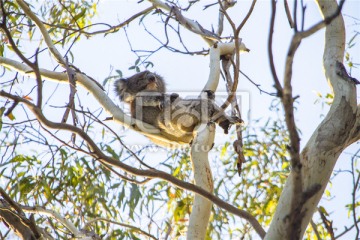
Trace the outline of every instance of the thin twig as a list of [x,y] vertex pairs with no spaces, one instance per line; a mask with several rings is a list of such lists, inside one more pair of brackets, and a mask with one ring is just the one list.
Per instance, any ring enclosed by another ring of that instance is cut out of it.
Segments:
[[207,191],[191,183],[185,182],[176,178],[169,174],[156,169],[144,170],[129,166],[118,160],[104,154],[95,143],[92,138],[79,128],[69,124],[53,122],[49,120],[42,114],[41,110],[29,101],[1,90],[0,95],[1,96],[9,98],[13,100],[17,100],[25,104],[42,124],[49,128],[69,131],[77,134],[91,147],[92,151],[91,156],[100,161],[105,167],[109,166],[122,169],[134,175],[152,178],[157,178],[165,180],[182,189],[186,189],[198,194],[208,199],[220,207],[238,216],[247,220],[254,228],[262,239],[266,233],[262,227],[253,215],[230,204],[222,200],[218,197]]
[[339,4],[335,12],[331,15],[327,17],[323,20],[312,26],[312,27],[305,31],[300,32],[296,33],[299,34],[301,38],[305,38],[310,36],[316,32],[320,30],[328,25],[337,17],[338,17],[341,12],[343,5],[345,2],[345,0],[340,0]]
[[7,13],[3,4],[3,1],[0,1],[1,8],[2,14],[2,21],[0,25],[0,28],[4,31],[11,46],[15,52],[20,58],[26,64],[31,68],[32,68],[35,73],[37,84],[37,106],[41,108],[42,104],[42,79],[40,74],[39,73],[39,68],[37,63],[38,61],[37,57],[39,49],[36,50],[35,57],[35,62],[33,63],[25,57],[19,49],[18,46],[13,39],[12,35],[6,24],[7,24],[8,20],[7,19],[8,13]]
[[305,6],[303,0],[301,0],[302,12],[302,18],[301,27],[301,31],[304,31],[305,19],[306,5]]
[[335,240],[334,231],[332,224],[332,223],[333,222],[328,220],[323,212],[319,210],[320,211],[318,211],[325,227],[330,235],[331,240]]
[[289,7],[288,2],[287,0],[284,0],[284,6],[288,21],[291,28],[294,28],[294,24],[290,11]]
[[276,12],[276,1],[274,0],[272,0],[272,10],[270,24],[269,36],[268,43],[268,52],[269,58],[270,68],[275,84],[275,88],[277,91],[277,95],[280,97],[282,97],[282,87],[278,78],[275,66],[274,61],[272,46],[273,37],[275,20]]
[[52,210],[49,210],[42,207],[36,206],[31,207],[29,206],[22,206],[22,208],[25,212],[39,214],[43,214],[50,217],[55,219],[61,223],[72,233],[76,236],[82,235],[80,231],[76,228],[74,224],[69,221],[58,213]]
[[298,32],[297,23],[297,4],[298,6],[297,0],[295,0],[293,4],[294,4],[293,9],[293,15],[294,21],[293,28],[295,33]]
[[120,223],[115,221],[100,217],[96,217],[98,218],[93,219],[85,224],[84,229],[86,229],[90,227],[90,225],[96,222],[101,221],[110,223],[118,225],[124,227],[129,228],[131,232],[132,231],[137,232],[141,234],[151,238],[153,239],[157,239],[156,237],[144,231],[138,227],[133,226],[128,224]]
[[258,0],[253,0],[252,5],[251,5],[249,10],[247,14],[236,30],[236,34],[234,35],[238,35],[245,24],[251,15],[255,6],[255,5],[257,1]]
[[[359,184],[360,178],[360,173],[355,170],[355,156],[360,152],[360,148],[354,155],[351,160],[351,172],[353,184],[352,199],[352,214],[354,225],[356,229],[356,234],[355,239],[357,239],[359,238],[359,234],[360,232],[359,227],[357,223],[357,217],[356,210],[357,204],[356,200],[357,200],[356,194],[358,191]],[[357,172],[357,177],[355,177],[355,173]]]
[[[353,225],[349,227],[345,226],[345,230],[336,236],[335,235],[335,239],[338,239],[351,231],[355,226],[355,224],[353,224]],[[356,221],[356,225],[358,223],[360,223],[360,219]]]
[[264,90],[260,88],[261,85],[256,83],[248,76],[243,71],[239,70],[242,75],[256,87],[260,92],[260,93],[264,93],[271,96],[277,96],[277,94],[275,93],[271,93]]
[[322,240],[322,239],[317,229],[317,227],[314,221],[312,220],[311,219],[310,223],[315,234],[317,238],[317,240]]

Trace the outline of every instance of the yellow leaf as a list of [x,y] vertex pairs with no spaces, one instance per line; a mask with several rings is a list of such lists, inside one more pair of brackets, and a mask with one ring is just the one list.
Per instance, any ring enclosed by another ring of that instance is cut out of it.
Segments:
[[7,117],[11,120],[15,120],[15,117],[12,112],[8,114]]
[[33,100],[30,96],[27,95],[22,97],[25,99],[31,101]]

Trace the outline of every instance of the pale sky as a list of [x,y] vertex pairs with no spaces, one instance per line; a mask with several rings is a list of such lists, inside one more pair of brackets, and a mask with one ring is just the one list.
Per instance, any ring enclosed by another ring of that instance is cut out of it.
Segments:
[[[294,95],[300,95],[299,104],[296,104],[297,110],[295,114],[298,126],[301,130],[301,146],[304,147],[311,134],[322,120],[321,115],[326,113],[327,107],[323,109],[321,104],[313,104],[319,98],[314,92],[319,92],[324,95],[330,91],[324,76],[322,65],[322,57],[324,45],[324,29],[303,41],[295,56],[293,72],[293,82]],[[101,35],[88,39],[83,38],[80,43],[76,43],[72,50],[75,57],[74,65],[101,83],[109,76],[111,67],[122,70],[124,77],[134,74],[134,70],[127,70],[136,61],[136,56],[130,52],[128,43],[123,30],[115,34],[110,34],[105,37]],[[268,62],[267,43],[270,14],[270,1],[260,0],[256,5],[253,13],[241,33],[242,40],[251,51],[241,55],[241,70],[247,74],[252,80],[261,85],[262,90],[274,93],[273,82]],[[193,56],[178,54],[162,49],[148,59],[156,65],[150,71],[155,71],[165,78],[169,92],[194,92],[201,91],[208,78],[209,70],[209,58],[205,56]],[[145,1],[139,5],[134,1],[123,1],[107,0],[100,3],[98,7],[99,14],[92,22],[105,22],[115,25],[121,22],[150,5]],[[276,21],[273,47],[276,66],[279,78],[282,79],[287,51],[293,31],[289,27],[283,8],[283,1],[279,1]],[[250,109],[250,113],[243,112],[243,116],[250,116],[246,123],[251,124],[251,120],[260,119],[266,120],[270,116],[277,116],[268,110],[273,97],[259,93],[258,89],[240,75],[238,90],[247,94],[250,98],[249,106],[245,109]],[[154,39],[143,30],[143,26],[138,24],[137,19],[126,29],[134,49],[155,50],[159,45]],[[205,11],[201,11],[202,6],[215,2],[215,1],[200,1],[192,11],[183,13],[186,17],[196,20],[204,27],[211,30],[211,26],[217,28],[218,7],[214,6]],[[350,180],[345,174],[343,178],[336,178],[333,182],[334,195],[336,195],[336,205],[329,207],[324,200],[321,204],[328,206],[329,212],[333,209],[341,208],[351,200],[342,196],[350,196]],[[199,37],[181,28],[186,46],[195,51],[208,48],[205,42]],[[303,1],[307,4],[305,28],[317,23],[321,18],[316,4],[311,1]],[[238,1],[236,8],[228,10],[230,14],[238,25],[249,8],[251,1]],[[350,0],[345,3],[343,13],[349,16],[360,18],[360,1]],[[145,23],[147,28],[164,41],[163,30],[163,24],[155,18],[149,18]],[[344,15],[348,41],[353,36],[355,30],[359,31],[359,27],[354,26],[354,20]],[[360,37],[357,37],[357,45],[348,51],[354,62],[360,63]],[[335,225],[341,227],[347,220],[347,214],[346,210],[340,210],[334,219]],[[349,168],[350,155],[343,154],[335,168]],[[352,76],[360,80],[360,72],[359,68],[353,69]],[[110,87],[109,96],[119,103]],[[52,69],[54,62],[49,64],[39,63]],[[222,79],[219,90],[225,90]],[[360,146],[356,146],[344,152],[351,152]],[[230,34],[229,28],[225,27],[226,36]],[[176,38],[172,37],[175,43],[170,45],[176,46],[177,42]],[[141,136],[135,133],[131,132],[131,136]],[[135,140],[129,138],[129,143]],[[348,234],[342,239],[348,239]],[[345,180],[349,185],[344,185]]]
[[[307,39],[303,40],[295,56],[293,72],[293,82],[294,95],[300,95],[299,104],[297,104],[296,118],[298,126],[301,130],[302,148],[322,119],[321,115],[327,112],[327,105],[324,110],[321,104],[314,104],[318,97],[315,92],[319,92],[324,95],[330,91],[324,76],[322,64],[322,57],[324,45],[324,30],[322,30]],[[126,69],[136,61],[135,54],[129,54],[129,48],[123,29],[117,34],[111,34],[105,38],[99,36],[82,44],[78,44],[76,48],[76,65],[101,82],[109,73],[110,64],[117,69],[121,69],[126,77],[135,73]],[[250,50],[250,53],[241,55],[241,70],[247,74],[252,80],[261,85],[262,90],[274,93],[273,82],[268,63],[267,44],[270,14],[270,1],[258,1],[254,11],[241,33],[242,40]],[[155,64],[154,70],[165,78],[168,84],[168,91],[172,92],[191,91],[200,91],[206,82],[209,74],[209,58],[201,56],[191,56],[173,53],[164,49],[152,56],[149,60]],[[277,14],[273,47],[276,66],[280,80],[284,74],[285,58],[293,31],[289,28],[281,0],[277,5]],[[347,212],[343,207],[349,200],[351,188],[350,176],[346,175],[334,179],[332,188],[336,197],[330,204],[325,200],[319,203],[327,207],[328,211],[339,210],[333,215],[334,225],[339,227],[340,233],[345,222],[349,222]],[[149,5],[145,2],[139,5],[131,1],[105,1],[99,8],[99,21],[107,22],[111,21],[114,25],[125,20],[137,11],[144,9]],[[241,76],[238,90],[250,94],[250,120],[259,119],[267,120],[268,116],[276,116],[267,109],[274,98],[261,93],[247,80]],[[144,32],[142,27],[135,20],[127,30],[134,49],[152,50],[157,48],[158,44],[154,39]],[[217,7],[211,7],[205,12],[201,11],[201,7],[215,1],[201,1],[197,8],[190,12],[183,14],[188,18],[196,20],[210,31],[212,25],[216,30],[217,24]],[[306,12],[305,29],[318,22],[321,18],[316,4],[312,1],[305,1],[307,8]],[[208,48],[205,42],[199,37],[183,29],[184,41],[190,49],[197,50]],[[238,7],[229,10],[230,15],[234,17],[234,21],[239,24],[250,5],[252,1],[238,1]],[[346,15],[360,18],[360,1],[346,1],[343,11]],[[163,24],[155,21],[146,21],[146,27],[158,37],[164,41],[163,32]],[[347,31],[347,41],[353,36],[355,30],[359,31],[350,17],[344,16],[345,24]],[[348,51],[354,62],[360,63],[360,45],[358,36],[357,45]],[[350,155],[343,154],[335,169],[349,169]],[[359,68],[353,69],[352,76],[360,79],[360,72]],[[360,146],[356,146],[344,152],[351,152]],[[221,80],[219,89],[224,90],[224,85]],[[350,235],[345,235],[344,239],[349,239]],[[224,31],[230,34],[227,26]],[[88,62],[90,54],[92,61]],[[235,18],[238,14],[239,18]]]

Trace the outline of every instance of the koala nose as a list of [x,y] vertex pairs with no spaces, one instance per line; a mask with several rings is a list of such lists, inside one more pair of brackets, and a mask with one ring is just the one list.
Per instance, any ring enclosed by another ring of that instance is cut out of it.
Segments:
[[152,75],[148,76],[149,83],[150,82],[155,82],[156,80],[155,76],[153,75]]

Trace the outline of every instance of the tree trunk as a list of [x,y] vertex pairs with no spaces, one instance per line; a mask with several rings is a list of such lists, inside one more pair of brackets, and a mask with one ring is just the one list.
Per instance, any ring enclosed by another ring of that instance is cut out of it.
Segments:
[[[208,124],[201,124],[197,130],[195,134],[194,141],[191,147],[191,157],[195,181],[196,185],[211,193],[212,193],[213,189],[213,182],[211,170],[208,159],[208,153],[211,149],[214,142],[215,130],[215,123],[210,123]],[[187,239],[192,240],[200,240],[205,239],[206,233],[207,228],[212,206],[212,202],[205,198],[197,194],[195,194],[194,202],[190,216],[190,217],[187,235]]]
[[[345,28],[341,13],[337,18],[332,21],[326,28],[323,62],[326,77],[334,92],[334,101],[326,117],[315,131],[303,150],[301,154],[303,188],[306,192],[318,183],[322,188],[302,206],[301,232],[300,236],[302,237],[308,225],[326,187],[336,162],[341,153],[353,140],[351,134],[356,126],[357,103],[356,102],[356,88],[354,83],[338,75],[339,69],[336,64],[343,61],[345,42]],[[265,239],[286,239],[287,227],[285,220],[289,213],[293,191],[293,180],[291,172],[286,183],[280,198],[273,220],[267,233]],[[324,18],[334,13],[337,8],[337,4],[335,0],[318,0],[317,2]]]

